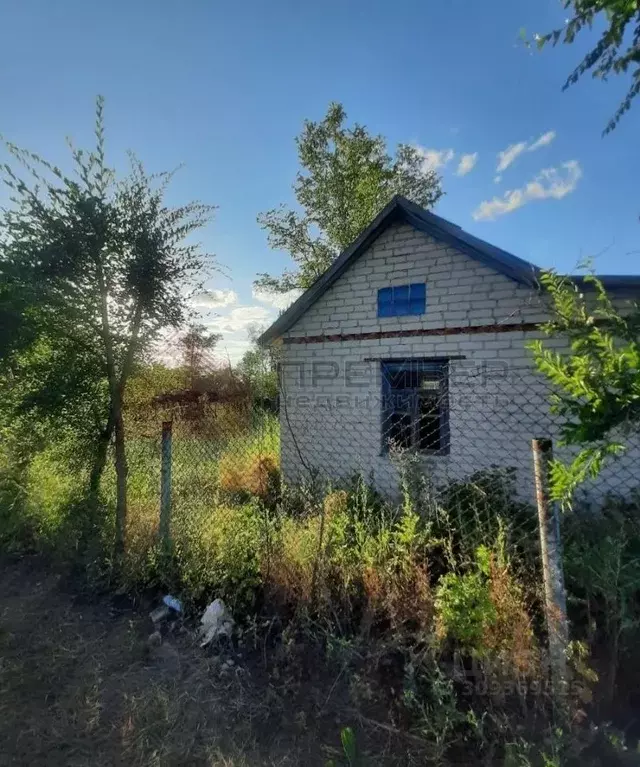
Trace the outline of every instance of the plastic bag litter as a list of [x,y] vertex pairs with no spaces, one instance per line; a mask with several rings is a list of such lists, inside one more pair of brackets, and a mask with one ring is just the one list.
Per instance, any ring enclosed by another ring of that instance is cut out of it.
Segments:
[[182,603],[176,598],[171,595],[165,595],[163,598],[163,603],[168,607],[178,613],[182,613]]
[[201,647],[203,647],[210,643],[215,637],[226,636],[230,636],[233,630],[234,620],[221,599],[216,599],[208,605],[201,619],[201,624],[200,633],[202,638]]
[[156,624],[160,623],[166,619],[170,615],[170,610],[167,605],[163,604],[154,609],[150,614],[150,617],[153,623]]

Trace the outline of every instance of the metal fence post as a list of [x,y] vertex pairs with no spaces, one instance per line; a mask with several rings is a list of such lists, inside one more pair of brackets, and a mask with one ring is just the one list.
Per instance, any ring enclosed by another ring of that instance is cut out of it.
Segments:
[[553,690],[556,701],[561,703],[564,709],[564,697],[567,686],[567,664],[566,651],[568,643],[568,625],[566,607],[566,594],[564,580],[558,506],[549,498],[550,463],[552,459],[552,441],[548,439],[532,439],[535,484],[545,596],[545,604]]
[[171,474],[172,466],[172,421],[163,421],[162,426],[161,461],[161,482],[160,505],[159,535],[162,543],[168,545],[170,541],[171,494],[172,486]]

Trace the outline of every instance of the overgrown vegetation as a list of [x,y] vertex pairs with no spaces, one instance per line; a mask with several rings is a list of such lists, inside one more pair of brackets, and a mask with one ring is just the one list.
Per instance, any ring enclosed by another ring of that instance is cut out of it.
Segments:
[[554,385],[552,408],[562,419],[562,444],[580,448],[572,460],[566,463],[556,460],[553,466],[552,488],[556,498],[567,506],[578,487],[587,479],[596,479],[605,464],[624,451],[630,435],[637,434],[640,423],[640,311],[637,303],[626,302],[625,306],[616,306],[600,281],[594,275],[587,275],[581,285],[552,272],[542,274],[542,281],[551,301],[552,319],[542,327],[547,335],[567,339],[566,352],[550,348],[542,340],[530,344],[537,367]]
[[68,173],[35,154],[10,143],[6,145],[15,163],[2,166],[2,178],[11,196],[12,205],[1,215],[0,292],[2,327],[0,338],[2,405],[5,431],[18,450],[28,424],[36,429],[26,450],[65,431],[76,440],[76,452],[90,469],[87,479],[94,508],[98,503],[98,491],[112,436],[117,484],[114,536],[114,557],[123,556],[127,521],[127,457],[123,407],[124,391],[136,365],[160,330],[181,327],[188,317],[188,290],[197,287],[210,258],[187,238],[207,223],[213,208],[196,202],[170,209],[163,198],[172,173],[149,176],[132,154],[130,175],[119,181],[107,161],[102,98],[98,98],[95,125],[96,147],[88,151],[71,146],[71,167]]
[[[11,553],[40,552],[81,577],[83,588],[154,598],[169,590],[183,601],[189,621],[214,597],[224,598],[236,621],[235,649],[251,647],[253,670],[264,675],[265,719],[272,725],[313,675],[323,695],[303,715],[318,716],[335,704],[336,712],[411,744],[411,753],[436,764],[473,758],[508,765],[608,764],[624,741],[589,727],[591,715],[617,716],[634,702],[619,683],[622,662],[630,687],[638,678],[633,651],[640,627],[637,506],[609,499],[597,521],[575,514],[566,524],[566,565],[575,640],[568,649],[572,675],[562,707],[554,706],[549,692],[537,525],[534,509],[520,498],[513,473],[499,467],[436,487],[420,457],[392,449],[402,497],[382,498],[371,477],[355,476],[330,487],[312,472],[295,487],[281,481],[274,357],[253,349],[237,370],[205,364],[218,338],[193,323],[181,339],[182,365],[167,366],[149,358],[152,344],[162,329],[187,326],[187,289],[201,275],[205,258],[183,239],[204,222],[208,209],[197,204],[171,210],[162,203],[166,174],[157,187],[137,163],[123,184],[115,184],[105,163],[101,105],[99,101],[95,152],[72,151],[79,182],[31,154],[10,148],[37,181],[30,187],[10,168],[4,169],[16,197],[2,221],[1,279],[0,546]],[[309,176],[300,177],[297,189],[307,217],[275,213],[265,221],[279,244],[288,243],[302,270],[266,287],[305,285],[370,218],[370,210],[400,188],[427,204],[440,196],[438,178],[418,170],[419,158],[404,147],[392,163],[380,138],[371,138],[363,128],[343,129],[344,112],[336,105],[321,124],[308,123],[299,148]],[[555,464],[555,491],[562,496],[619,449],[610,435],[637,424],[637,313],[621,318],[596,280],[597,311],[590,312],[583,296],[552,275],[546,281],[558,315],[548,330],[571,338],[571,356],[535,348],[539,366],[559,388],[555,407],[566,419],[564,440],[583,449],[570,468]],[[171,517],[168,536],[159,537],[160,433],[165,420],[173,421]],[[362,762],[353,729],[343,727],[341,762]],[[357,202],[343,217],[340,206],[346,198]],[[335,170],[326,189],[324,169]],[[42,182],[41,167],[53,178]]]
[[[602,530],[574,519],[567,536],[566,558],[576,636],[582,643],[574,654],[574,675],[569,704],[574,719],[562,736],[557,734],[546,684],[546,659],[534,509],[515,499],[512,475],[497,470],[478,474],[436,494],[411,455],[397,455],[403,495],[396,505],[383,500],[361,475],[333,489],[311,482],[298,487],[284,487],[278,479],[278,435],[276,418],[267,412],[244,421],[241,407],[217,404],[195,422],[174,410],[174,501],[171,525],[172,551],[164,551],[158,541],[159,450],[157,437],[137,425],[129,442],[129,516],[126,552],[119,581],[131,593],[175,593],[195,615],[215,596],[225,599],[243,631],[257,632],[261,654],[268,653],[273,673],[295,686],[303,683],[305,663],[325,664],[327,674],[346,678],[341,702],[407,733],[434,761],[444,763],[473,749],[492,764],[527,755],[531,764],[543,764],[544,754],[602,749],[579,723],[593,710],[592,695],[599,690],[598,671],[605,690],[615,689],[611,678],[623,657],[631,679],[639,615],[636,605],[638,584],[633,563],[640,538],[630,515],[622,528],[611,523],[602,546]],[[75,549],[85,518],[77,513],[83,487],[83,477],[69,470],[71,455],[59,448],[42,451],[29,462],[23,487],[3,486],[4,546],[52,552],[65,561],[83,561],[95,586],[110,576],[111,514],[102,514],[93,530],[90,552]],[[105,473],[102,502],[114,508],[115,476]],[[610,504],[607,520],[624,512]],[[621,702],[608,695],[608,713]]]

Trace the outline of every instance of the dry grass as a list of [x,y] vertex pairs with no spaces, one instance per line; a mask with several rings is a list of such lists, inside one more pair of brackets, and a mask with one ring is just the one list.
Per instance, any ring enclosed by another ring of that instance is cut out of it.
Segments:
[[219,464],[219,475],[220,487],[224,492],[235,493],[246,493],[264,499],[276,484],[279,470],[277,458],[271,455],[259,455],[239,456],[232,453],[224,453]]
[[[339,728],[354,721],[343,695],[349,681],[327,667],[324,679],[308,679],[320,666],[299,643],[298,677],[284,676],[280,669],[294,667],[291,654],[280,667],[274,658],[267,658],[266,645],[251,649],[247,638],[232,672],[221,671],[221,657],[201,650],[189,630],[169,635],[159,647],[151,649],[147,641],[150,628],[147,612],[151,603],[134,608],[127,602],[81,597],[34,557],[17,561],[0,561],[0,767],[11,765],[85,767],[128,765],[139,767],[240,767],[322,765],[339,754]],[[373,730],[371,736],[358,732],[359,744],[368,750],[367,765],[421,764],[407,759],[405,743],[394,735]]]

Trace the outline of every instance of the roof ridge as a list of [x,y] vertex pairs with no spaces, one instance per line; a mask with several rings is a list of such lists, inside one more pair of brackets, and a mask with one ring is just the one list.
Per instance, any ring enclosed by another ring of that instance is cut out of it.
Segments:
[[[400,194],[393,197],[356,239],[353,243],[346,248],[331,265],[258,339],[259,344],[266,343],[278,337],[291,328],[297,321],[368,247],[393,223],[402,220],[428,235],[443,242],[522,285],[536,289],[540,287],[539,276],[543,270],[536,265],[487,242],[467,232],[459,226],[418,205]],[[640,275],[607,275],[600,278],[606,286],[613,288],[640,288]]]

